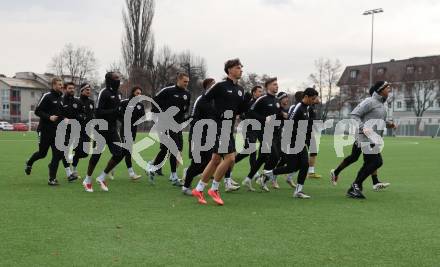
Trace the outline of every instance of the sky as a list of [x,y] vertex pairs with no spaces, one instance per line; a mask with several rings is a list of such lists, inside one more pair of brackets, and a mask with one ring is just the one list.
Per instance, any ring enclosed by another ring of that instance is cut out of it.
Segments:
[[[308,75],[314,72],[314,61],[320,58],[339,59],[344,66],[370,63],[371,16],[362,16],[363,11],[376,8],[383,8],[385,12],[375,16],[375,38],[374,61],[378,62],[417,56],[440,55],[440,15],[440,1],[428,0],[411,1],[407,0],[308,0],[161,0],[157,0],[153,29],[158,47],[167,45],[177,52],[187,50],[206,59],[209,76],[218,79],[224,77],[223,64],[227,59],[239,57],[243,63],[245,72],[264,73],[278,77],[281,89],[295,90],[301,85],[308,82]],[[89,47],[94,51],[99,63],[99,76],[103,76],[106,70],[114,62],[121,61],[121,38],[123,33],[122,14],[125,0],[18,0],[14,1],[0,0],[0,73],[12,77],[15,72],[30,71],[40,73],[50,71],[48,66],[51,58],[68,43]]]

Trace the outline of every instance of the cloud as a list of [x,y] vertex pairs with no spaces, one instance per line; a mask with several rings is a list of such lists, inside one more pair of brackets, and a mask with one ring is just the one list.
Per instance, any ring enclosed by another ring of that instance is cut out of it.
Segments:
[[[240,57],[245,65],[245,71],[270,74],[279,77],[281,88],[295,88],[307,80],[308,75],[314,70],[313,61],[321,57],[338,58],[345,65],[363,64],[369,62],[371,28],[371,18],[360,14],[365,10],[380,7],[386,11],[375,18],[375,60],[379,61],[425,55],[440,54],[440,35],[436,34],[440,24],[437,12],[440,8],[438,1],[422,0],[415,2],[409,0],[399,1],[362,0],[358,1],[339,0],[335,1],[318,0],[314,1],[264,0],[226,0],[220,1],[190,0],[177,4],[175,0],[157,0],[153,27],[158,46],[167,45],[177,52],[188,49],[207,60],[209,75],[218,79],[223,76],[222,65],[227,58]],[[19,71],[46,72],[50,58],[68,42],[88,46],[94,50],[99,61],[101,77],[110,63],[120,60],[120,41],[123,29],[121,13],[124,0],[67,1],[43,0],[39,1],[3,1],[0,13],[0,22],[2,26],[2,41],[0,45],[0,73],[11,75]]]

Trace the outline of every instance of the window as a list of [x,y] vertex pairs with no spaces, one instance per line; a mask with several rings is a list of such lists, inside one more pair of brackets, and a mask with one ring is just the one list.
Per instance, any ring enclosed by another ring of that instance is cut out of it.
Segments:
[[385,68],[378,68],[376,72],[378,76],[379,75],[383,75],[385,72]]
[[11,101],[19,102],[21,101],[20,96],[20,91],[18,90],[11,90]]
[[352,79],[356,79],[357,77],[358,71],[356,70],[351,70],[350,73],[350,78]]
[[413,74],[414,72],[414,66],[407,66],[407,74]]
[[436,66],[431,66],[431,73],[435,73],[436,68],[434,67]]
[[423,70],[423,67],[419,66],[417,69],[418,74],[422,74]]
[[397,104],[397,108],[400,109],[402,108],[402,102],[398,101]]
[[406,101],[406,107],[407,111],[411,111],[413,109],[414,105],[413,106],[413,101]]

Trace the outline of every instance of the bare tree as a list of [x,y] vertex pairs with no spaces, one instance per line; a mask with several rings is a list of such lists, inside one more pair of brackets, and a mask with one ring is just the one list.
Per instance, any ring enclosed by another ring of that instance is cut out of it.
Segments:
[[203,89],[201,85],[201,81],[206,78],[207,69],[205,59],[194,55],[189,51],[185,51],[177,55],[178,66],[181,71],[183,71],[189,75],[190,82],[189,83],[189,87],[191,91],[193,97],[192,98],[193,101],[201,94]]
[[139,84],[145,88],[149,84],[147,78],[148,71],[153,67],[153,63],[155,44],[151,26],[153,21],[155,6],[155,0],[125,0],[126,7],[123,11],[123,19],[125,31],[125,34],[122,40],[122,51],[123,59],[128,75],[130,83],[135,84]]
[[420,125],[425,112],[434,105],[434,102],[438,96],[438,91],[436,90],[435,81],[431,81],[422,81],[414,82],[410,88],[411,92],[410,99],[408,103],[412,108],[417,119],[416,124],[416,130],[419,135],[420,131]]
[[326,120],[332,101],[337,95],[337,83],[339,79],[341,74],[342,66],[341,62],[337,59],[333,61],[329,59],[321,58],[315,61],[315,68],[316,72],[310,75],[309,78],[310,81],[315,84],[315,87],[318,91],[322,100],[320,105],[318,107],[318,113],[321,120]]
[[70,81],[78,85],[82,83],[86,80],[92,80],[96,75],[96,70],[98,65],[96,59],[92,50],[86,47],[80,46],[75,46],[72,44],[67,44],[59,54],[55,55],[49,65],[50,69],[52,70],[59,76],[70,79]]
[[151,90],[148,93],[152,95],[158,90],[173,82],[172,78],[178,70],[177,61],[177,57],[171,50],[168,46],[164,46],[157,52],[152,60],[151,66],[149,68],[148,74],[149,86]]

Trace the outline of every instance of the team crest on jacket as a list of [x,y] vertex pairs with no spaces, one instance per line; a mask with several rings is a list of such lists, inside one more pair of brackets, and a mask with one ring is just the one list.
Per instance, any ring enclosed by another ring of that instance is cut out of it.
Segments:
[[183,97],[184,100],[187,100],[188,98],[187,94],[186,96],[185,94]]
[[90,109],[93,109],[93,105],[91,103],[90,105]]
[[280,104],[278,103],[276,103],[276,107],[279,108],[280,108]]
[[242,91],[239,90],[238,93],[239,96],[241,97],[243,95]]
[[141,106],[139,105],[137,105],[137,109],[140,110],[141,110]]
[[77,109],[77,107],[78,107],[76,103],[74,103],[73,106],[73,108]]

